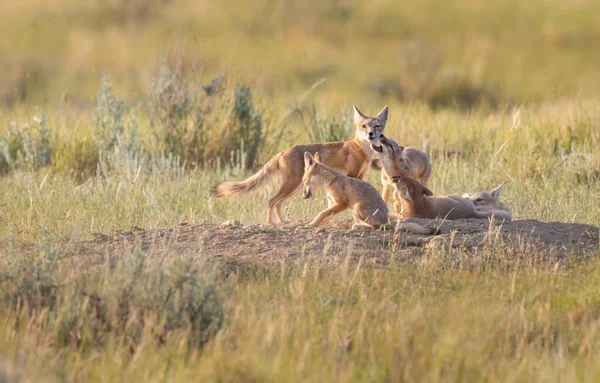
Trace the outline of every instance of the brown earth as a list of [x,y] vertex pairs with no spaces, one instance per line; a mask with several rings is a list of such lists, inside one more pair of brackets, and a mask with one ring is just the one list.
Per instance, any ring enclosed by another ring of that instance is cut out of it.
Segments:
[[410,260],[419,255],[423,248],[448,247],[464,249],[470,251],[481,249],[501,249],[539,257],[561,258],[567,255],[590,256],[598,253],[599,231],[597,227],[581,224],[571,224],[556,222],[546,223],[533,220],[521,220],[504,223],[473,219],[450,221],[415,219],[409,220],[438,230],[437,235],[425,236],[390,230],[350,230],[351,223],[349,219],[340,218],[321,228],[315,229],[305,227],[297,223],[276,227],[260,225],[243,225],[236,221],[229,221],[219,225],[206,223],[200,224],[181,224],[175,227],[146,230],[138,229],[79,244],[77,253],[93,257],[105,254],[116,256],[137,246],[145,252],[203,254],[207,258],[238,266],[277,266],[283,263],[290,265],[302,265],[309,259],[325,261],[345,258],[349,254],[375,265],[388,263],[392,259]]

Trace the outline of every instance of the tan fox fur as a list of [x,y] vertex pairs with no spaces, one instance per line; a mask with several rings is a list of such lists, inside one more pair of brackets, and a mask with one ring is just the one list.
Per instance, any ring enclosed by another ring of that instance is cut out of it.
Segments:
[[297,192],[302,187],[302,177],[304,173],[304,153],[308,152],[312,154],[319,152],[327,165],[345,175],[360,179],[364,178],[368,170],[370,161],[375,151],[381,151],[381,145],[380,141],[388,119],[388,106],[384,107],[382,111],[375,117],[364,116],[354,105],[354,116],[355,134],[353,139],[349,141],[318,143],[294,146],[274,156],[255,174],[244,181],[238,182],[222,182],[211,186],[211,192],[217,197],[230,197],[246,193],[265,185],[276,173],[280,174],[282,181],[280,188],[274,197],[269,200],[267,214],[267,223],[274,225],[273,212],[275,212],[278,222],[284,223],[281,213],[281,206],[283,202]]
[[[372,161],[372,167],[381,169],[382,197],[387,205],[393,185],[392,178],[400,176],[410,177],[418,181],[422,185],[426,187],[432,172],[432,167],[430,159],[425,153],[418,149],[410,147],[403,147],[387,137],[381,138],[382,148],[379,163]],[[401,200],[398,194],[394,191],[394,208],[396,213],[400,213],[403,209]]]
[[489,192],[479,192],[472,194],[467,193],[463,194],[463,198],[467,198],[473,202],[476,207],[478,211],[484,211],[501,210],[507,212],[510,216],[510,211],[509,206],[499,200],[500,195],[503,187],[503,183],[501,185],[494,189]]
[[[375,188],[368,183],[359,179],[346,176],[324,165],[321,155],[317,152],[314,157],[308,151],[304,153],[305,166],[305,172],[302,180],[304,187],[302,195],[302,199],[310,199],[318,188],[323,188],[327,194],[330,206],[318,214],[307,226],[316,227],[326,223],[332,216],[348,209],[352,209],[354,222],[353,229],[357,227],[364,227],[376,229],[390,224],[388,214],[388,208]],[[414,223],[401,223],[395,228],[405,230],[424,235],[432,234],[433,230]]]
[[394,177],[393,182],[394,186],[405,206],[404,217],[432,218],[456,219],[465,218],[489,218],[494,216],[498,219],[511,220],[510,214],[501,210],[478,211],[471,200],[457,196],[438,196],[432,197],[433,193],[414,179],[406,177]]
[[333,204],[318,214],[307,226],[316,227],[326,222],[334,215],[348,209],[353,209],[353,215],[355,226],[365,226],[371,228],[379,228],[389,222],[387,207],[374,187],[368,183],[359,179],[346,176],[324,165],[320,154],[316,152],[315,157],[306,151],[304,155],[305,163],[305,172],[302,180],[304,187],[302,198],[307,199],[311,198],[315,189],[322,187],[327,194],[328,198]]

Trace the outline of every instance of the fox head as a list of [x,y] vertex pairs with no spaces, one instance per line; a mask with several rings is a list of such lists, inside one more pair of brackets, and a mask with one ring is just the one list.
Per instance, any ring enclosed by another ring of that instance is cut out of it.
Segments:
[[318,171],[318,166],[323,163],[320,153],[315,153],[314,157],[308,152],[304,152],[305,169],[302,182],[303,182],[303,189],[302,198],[307,199],[311,198],[313,194],[313,189],[317,188],[321,185],[320,178]]
[[409,177],[398,176],[392,178],[393,186],[396,191],[405,202],[414,203],[420,200],[425,196],[432,196],[433,194],[429,189],[423,186],[417,181]]
[[376,117],[369,117],[360,112],[358,108],[353,105],[355,130],[355,137],[364,142],[369,142],[372,150],[379,153],[382,152],[381,140],[388,118],[388,113],[389,107],[386,105]]
[[509,211],[508,206],[500,201],[499,200],[500,195],[503,187],[503,183],[501,185],[494,189],[489,192],[479,192],[472,194],[467,193],[463,194],[463,198],[470,199],[476,207],[489,209],[496,210],[502,210]]
[[382,150],[380,156],[381,164],[386,174],[390,177],[399,176],[409,169],[409,166],[402,154],[404,147],[392,140],[385,137],[381,137],[381,146]]

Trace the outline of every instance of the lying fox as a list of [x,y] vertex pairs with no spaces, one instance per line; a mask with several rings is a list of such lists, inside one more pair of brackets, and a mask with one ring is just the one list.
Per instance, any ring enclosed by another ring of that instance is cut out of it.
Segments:
[[441,218],[453,220],[463,218],[489,218],[494,216],[498,219],[511,220],[510,214],[502,210],[479,211],[471,200],[457,196],[440,196],[432,197],[433,193],[414,179],[406,177],[393,177],[393,184],[396,191],[403,201],[405,208],[403,215],[405,217],[432,218]]
[[[348,209],[352,209],[354,222],[352,229],[363,227],[375,229],[390,225],[387,206],[375,188],[368,183],[359,179],[346,176],[324,165],[323,160],[318,152],[314,156],[306,151],[304,155],[305,167],[305,172],[302,180],[304,187],[302,199],[310,199],[313,195],[315,190],[321,187],[326,191],[330,206],[318,214],[307,226],[316,227],[326,223],[334,215]],[[423,235],[432,234],[433,230],[412,222],[404,222],[396,225],[396,230],[404,230]]]
[[388,105],[375,117],[368,117],[361,113],[356,106],[353,106],[354,114],[355,134],[353,140],[340,142],[328,142],[294,146],[274,156],[255,174],[244,181],[238,182],[222,182],[211,186],[211,193],[218,197],[230,197],[246,193],[265,185],[277,173],[281,174],[282,184],[276,195],[269,200],[267,214],[267,224],[274,224],[273,213],[274,211],[279,223],[284,223],[281,213],[281,204],[301,188],[305,164],[303,157],[305,152],[312,154],[319,152],[327,165],[345,175],[360,179],[364,178],[369,168],[369,164],[374,153],[382,151],[380,139],[381,140],[388,118]]
[[[392,178],[400,176],[409,177],[418,181],[421,185],[426,187],[432,172],[432,167],[430,159],[425,153],[418,149],[410,147],[403,147],[394,141],[385,137],[381,137],[382,150],[379,161],[375,160],[372,161],[372,168],[381,169],[382,195],[384,202],[388,203],[391,190],[393,186]],[[397,192],[394,192],[394,208],[396,213],[401,213],[403,210],[402,201]]]
[[510,217],[510,211],[509,206],[499,200],[500,195],[503,187],[503,183],[501,185],[494,189],[489,192],[479,192],[472,194],[467,193],[463,194],[463,198],[467,198],[473,202],[476,207],[478,211],[489,211],[498,210],[505,211]]

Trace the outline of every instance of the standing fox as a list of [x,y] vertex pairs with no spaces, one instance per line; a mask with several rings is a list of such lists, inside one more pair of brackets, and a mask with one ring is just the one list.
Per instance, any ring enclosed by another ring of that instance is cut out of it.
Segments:
[[275,224],[273,217],[274,211],[279,223],[284,223],[281,213],[281,204],[301,188],[305,166],[304,157],[305,152],[312,154],[319,152],[322,156],[325,164],[344,175],[360,179],[364,178],[369,168],[369,164],[375,152],[382,152],[381,141],[388,118],[388,106],[384,107],[376,117],[368,117],[361,113],[356,106],[353,106],[354,114],[355,134],[353,140],[340,142],[331,142],[302,145],[296,145],[274,156],[255,174],[244,181],[238,182],[222,182],[211,186],[211,192],[217,197],[229,197],[247,193],[264,185],[278,172],[281,176],[282,182],[279,191],[268,201],[267,224]]
[[[391,226],[388,215],[388,208],[376,189],[368,183],[359,179],[346,176],[324,165],[322,158],[318,152],[314,156],[308,152],[304,153],[305,171],[302,180],[304,187],[302,199],[310,199],[313,195],[313,190],[321,187],[325,190],[330,206],[318,214],[307,226],[316,227],[325,223],[334,215],[351,208],[353,213],[354,224],[352,228],[361,227],[376,229],[386,226]],[[416,223],[408,222],[396,224],[396,230],[404,230],[423,235],[429,235],[433,233],[433,229],[424,227]]]
[[[412,178],[419,182],[422,186],[426,187],[432,172],[432,167],[431,162],[427,154],[416,148],[401,146],[393,140],[384,137],[381,139],[382,149],[379,161],[373,160],[371,165],[373,168],[381,170],[382,196],[387,205],[393,184],[392,179],[394,177],[403,176]],[[394,208],[396,213],[402,212],[404,208],[400,197],[397,192],[394,192]]]

